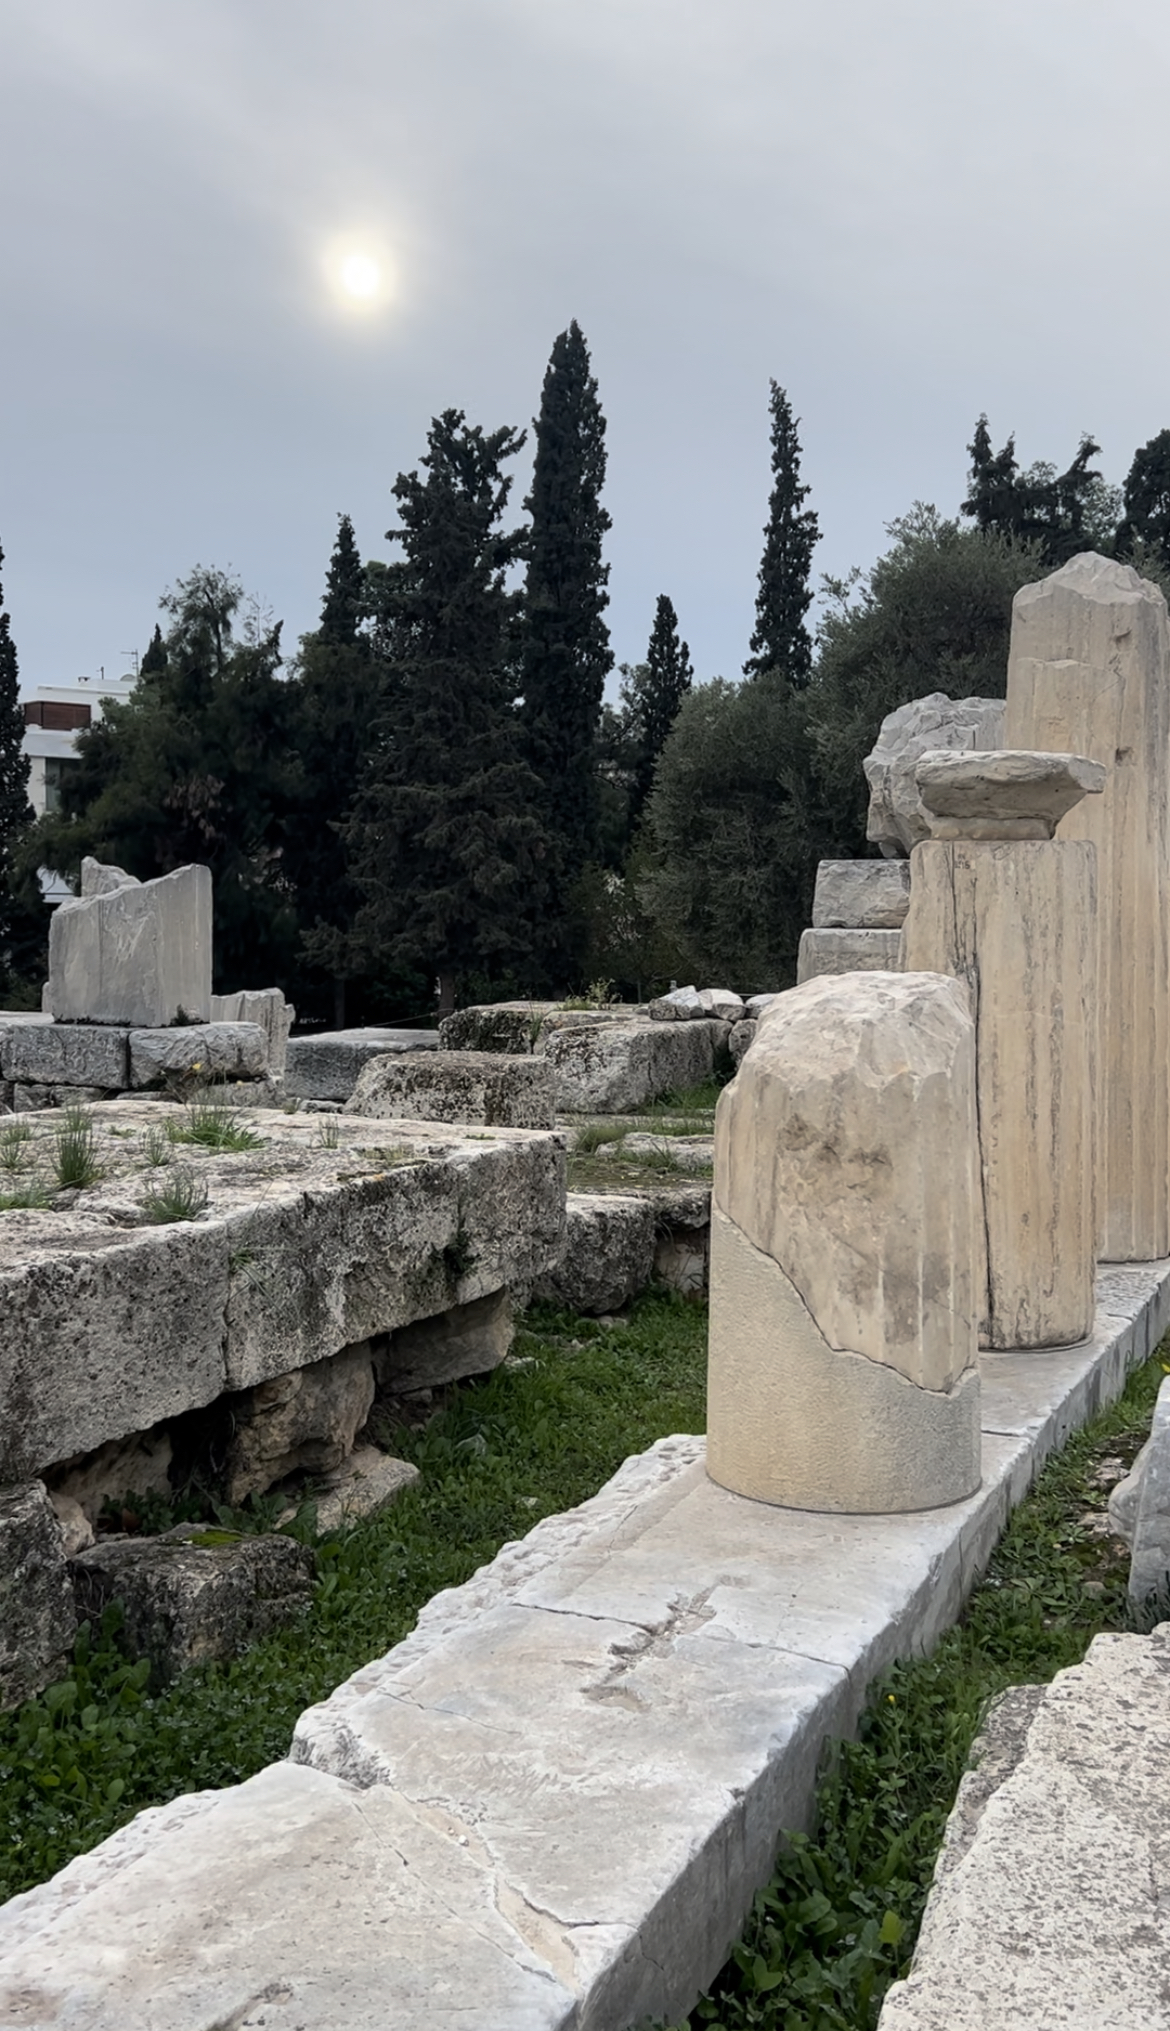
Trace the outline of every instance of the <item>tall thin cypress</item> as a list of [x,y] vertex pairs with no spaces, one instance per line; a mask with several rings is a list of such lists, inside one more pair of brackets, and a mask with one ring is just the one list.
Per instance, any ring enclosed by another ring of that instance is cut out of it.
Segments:
[[595,748],[605,682],[613,662],[606,622],[608,567],[602,560],[602,543],[612,522],[600,499],[606,471],[605,426],[586,341],[575,320],[555,341],[543,384],[531,494],[525,504],[531,516],[526,583],[521,681],[528,760],[543,786],[544,820],[549,839],[547,885],[540,936],[545,965],[562,975],[573,966],[567,920],[572,886],[586,862],[596,854],[598,815]]
[[320,642],[348,646],[357,641],[365,588],[365,575],[356,543],[352,521],[347,513],[339,518],[338,533],[328,569],[326,590],[317,637]]
[[817,513],[804,506],[811,489],[800,482],[800,447],[796,423],[785,391],[772,379],[770,399],[772,488],[756,599],[756,624],[750,640],[751,655],[742,668],[749,678],[776,672],[798,690],[808,685],[812,663],[812,640],[805,619],[813,596],[809,582],[812,554],[820,535]]
[[631,670],[623,686],[623,700],[633,748],[629,819],[630,829],[635,828],[651,788],[658,760],[694,676],[687,643],[680,639],[677,615],[669,596],[659,595],[645,664]]
[[[14,894],[14,850],[20,835],[34,818],[28,795],[30,760],[24,748],[24,717],[19,698],[17,654],[10,632],[10,616],[3,608],[3,588],[0,584],[0,937],[9,938],[17,906]],[[3,552],[0,548],[0,567],[3,563]]]

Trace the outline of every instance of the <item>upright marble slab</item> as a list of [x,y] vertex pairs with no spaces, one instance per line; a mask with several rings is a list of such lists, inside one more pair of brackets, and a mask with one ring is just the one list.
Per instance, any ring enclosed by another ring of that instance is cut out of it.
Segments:
[[1007,747],[1079,753],[1105,763],[1109,772],[1105,794],[1077,806],[1061,824],[1061,839],[1093,841],[1098,857],[1099,1162],[1102,1258],[1113,1261],[1149,1261],[1170,1251],[1170,631],[1163,594],[1129,567],[1085,552],[1041,582],[1021,589],[1014,602],[1004,742]]
[[207,1022],[210,1013],[212,978],[212,878],[208,868],[192,864],[145,884],[93,862],[86,886],[91,892],[59,904],[50,921],[48,1009],[56,1020],[156,1029],[187,1021]]

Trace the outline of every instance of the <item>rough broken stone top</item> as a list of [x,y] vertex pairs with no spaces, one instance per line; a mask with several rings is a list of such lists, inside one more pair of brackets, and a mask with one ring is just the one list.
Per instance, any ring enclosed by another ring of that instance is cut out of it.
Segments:
[[1062,818],[1087,795],[1101,794],[1107,781],[1105,765],[1079,755],[1022,750],[960,751],[939,749],[924,752],[916,764],[915,779],[934,839],[1050,840]]

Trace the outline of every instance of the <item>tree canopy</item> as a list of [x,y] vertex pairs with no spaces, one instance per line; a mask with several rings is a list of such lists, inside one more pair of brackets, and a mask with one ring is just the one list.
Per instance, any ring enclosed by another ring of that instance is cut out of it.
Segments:
[[1021,472],[1016,456],[1014,434],[997,454],[993,451],[986,414],[980,417],[968,450],[971,460],[968,491],[960,513],[973,519],[981,533],[1037,546],[1043,568],[1055,569],[1080,551],[1098,548],[1111,555],[1121,503],[1120,495],[1091,464],[1101,448],[1089,434],[1083,434],[1077,453],[1065,472],[1042,460]]

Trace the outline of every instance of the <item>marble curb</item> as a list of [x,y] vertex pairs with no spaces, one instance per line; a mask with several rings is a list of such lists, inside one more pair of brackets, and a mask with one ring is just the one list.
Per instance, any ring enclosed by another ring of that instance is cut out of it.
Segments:
[[1170,1261],[1103,1271],[1095,1336],[1077,1348],[986,1357],[982,1487],[956,1506],[884,1519],[779,1510],[727,1494],[705,1478],[702,1439],[676,1436],[629,1460],[593,1500],[542,1523],[462,1586],[434,1597],[409,1637],[300,1718],[290,1758],[229,1791],[187,1797],[139,1818],[46,1884],[0,1909],[0,2031],[122,2031],[130,2022],[179,2031],[262,2025],[273,2031],[622,2031],[651,2018],[679,2021],[722,1964],[771,1861],[780,1831],[808,1825],[823,1742],[853,1726],[869,1681],[895,1658],[924,1650],[955,1620],[1007,1517],[1047,1455],[1117,1391],[1170,1325]]

